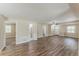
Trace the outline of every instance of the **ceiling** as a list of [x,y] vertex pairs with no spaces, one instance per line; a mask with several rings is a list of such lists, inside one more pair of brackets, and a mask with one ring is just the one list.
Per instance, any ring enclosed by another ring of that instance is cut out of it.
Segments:
[[47,3],[49,4],[45,3],[29,3],[31,4],[25,3],[0,3],[0,14],[2,14],[8,17],[9,18],[18,19],[22,19],[34,21],[43,22],[47,22],[52,20],[59,16],[61,14],[69,10],[70,9],[68,4],[64,3]]

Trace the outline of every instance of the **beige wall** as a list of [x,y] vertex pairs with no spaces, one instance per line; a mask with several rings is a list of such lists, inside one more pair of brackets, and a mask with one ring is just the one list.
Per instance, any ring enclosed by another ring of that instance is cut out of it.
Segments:
[[77,24],[77,36],[79,39],[79,21]]
[[7,25],[11,25],[11,33],[5,33],[6,37],[7,38],[16,37],[16,24],[4,24]]
[[48,33],[48,36],[51,36],[51,24],[46,25],[48,26],[47,28],[48,30],[47,29]]
[[4,35],[4,18],[0,16],[0,50],[5,46],[5,42]]
[[71,8],[71,9],[74,13],[78,20],[79,18],[79,3],[72,3],[70,4],[69,4]]
[[[51,36],[51,32],[52,34],[51,29],[51,24],[45,24],[32,22],[23,20],[18,20],[16,23],[16,43],[20,43],[25,42],[32,40],[36,40],[37,38],[44,37],[43,32],[44,34],[43,30],[44,32],[43,27],[44,26],[46,26],[46,32],[45,36]],[[77,21],[78,22],[74,22],[64,23],[60,24],[60,33],[58,33],[62,36],[67,36],[79,38],[79,34],[78,36],[79,32],[79,28],[78,25],[79,27],[79,22]],[[66,32],[66,27],[69,25],[71,25],[69,24],[73,25],[73,24],[77,26],[76,27],[77,29],[75,34],[71,34],[73,33],[69,34]],[[30,38],[29,25],[29,24],[33,24],[32,32],[33,38]],[[72,23],[72,24],[71,24],[71,23]]]
[[[68,22],[60,24],[60,32],[61,36],[67,36],[72,37],[79,38],[78,33],[79,35],[79,22],[69,22],[67,23]],[[67,33],[66,28],[68,26],[69,26],[72,25],[76,26],[76,33]]]
[[[61,23],[59,25],[60,26],[60,29],[59,29],[59,35],[61,35],[61,36],[69,36],[69,37],[75,37],[75,38],[79,38],[79,21],[65,22],[64,23]],[[75,33],[67,33],[67,26],[73,25],[76,26],[76,32]],[[52,32],[52,29],[50,33],[51,33],[51,35],[55,35],[55,33],[54,32]],[[50,31],[50,30],[49,30]]]
[[60,30],[60,35],[63,36],[65,35],[66,30],[66,26],[62,24],[61,26],[60,24],[60,29],[59,32]]

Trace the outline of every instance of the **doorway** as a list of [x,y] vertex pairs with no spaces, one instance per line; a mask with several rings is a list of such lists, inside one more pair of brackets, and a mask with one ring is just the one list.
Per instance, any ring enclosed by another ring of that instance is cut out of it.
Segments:
[[46,32],[47,28],[46,30],[46,25],[43,25],[43,37],[45,37],[47,33]]
[[11,49],[10,48],[12,49],[16,44],[16,24],[5,24],[5,35],[6,43],[5,41],[6,45],[6,49],[7,48]]

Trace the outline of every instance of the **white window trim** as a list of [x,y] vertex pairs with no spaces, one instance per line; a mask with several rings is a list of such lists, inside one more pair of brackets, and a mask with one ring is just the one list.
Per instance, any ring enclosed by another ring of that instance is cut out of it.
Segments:
[[[72,26],[68,26],[67,27],[67,33],[76,33],[76,28],[73,24]],[[68,29],[68,27],[70,27],[70,29]],[[73,30],[74,30],[74,31],[73,32]]]
[[11,33],[11,25],[5,25],[5,33]]

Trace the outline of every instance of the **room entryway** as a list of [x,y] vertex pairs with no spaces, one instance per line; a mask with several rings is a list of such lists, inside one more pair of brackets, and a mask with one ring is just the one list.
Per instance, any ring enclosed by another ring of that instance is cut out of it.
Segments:
[[5,35],[6,43],[5,41],[6,45],[6,49],[8,47],[13,48],[14,48],[14,47],[16,44],[16,24],[5,24]]

